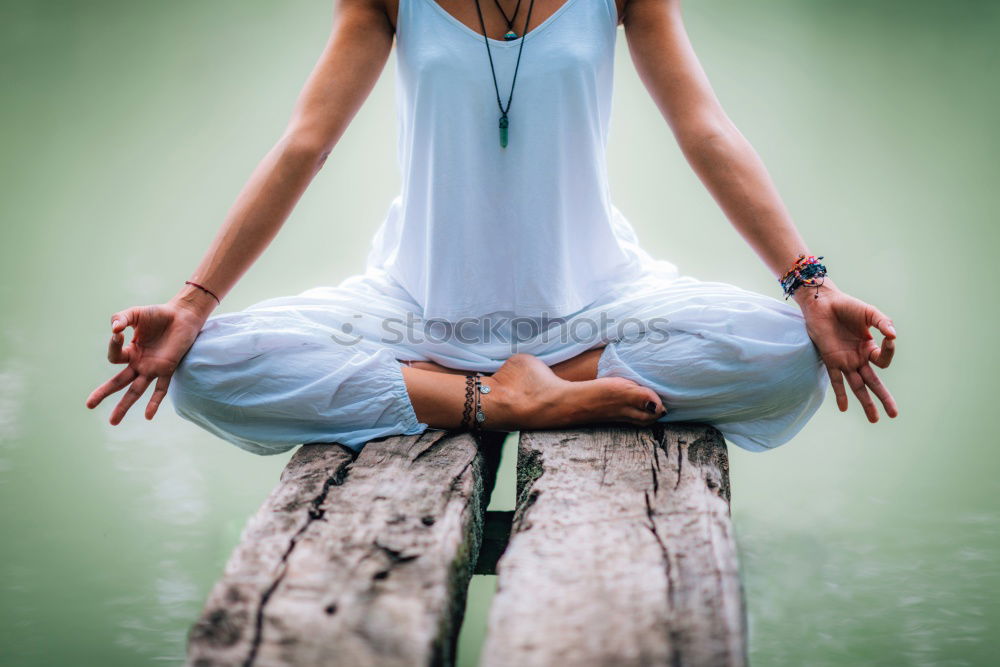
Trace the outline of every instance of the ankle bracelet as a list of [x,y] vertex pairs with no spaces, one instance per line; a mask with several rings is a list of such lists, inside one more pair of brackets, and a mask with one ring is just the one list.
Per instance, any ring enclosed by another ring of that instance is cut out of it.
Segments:
[[482,424],[487,420],[481,402],[481,395],[490,393],[492,387],[482,384],[481,378],[483,373],[476,372],[466,376],[466,386],[465,403],[461,422],[462,426],[474,434],[478,439],[481,435],[483,430]]
[[474,403],[475,389],[475,375],[465,375],[466,381],[465,402],[462,417],[460,424],[463,428],[472,429],[472,412]]
[[486,416],[482,408],[481,401],[481,395],[490,393],[491,389],[488,385],[483,385],[481,380],[482,374],[478,372],[474,375],[475,379],[476,398],[475,405],[475,428],[480,434],[483,429],[482,425],[486,420]]

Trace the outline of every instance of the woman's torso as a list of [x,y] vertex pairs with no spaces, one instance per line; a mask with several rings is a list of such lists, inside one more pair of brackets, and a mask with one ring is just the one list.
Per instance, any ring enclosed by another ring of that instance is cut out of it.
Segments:
[[[489,46],[496,77],[496,89],[483,36],[432,0],[399,0],[396,18],[396,87],[398,154],[403,189],[393,201],[373,241],[367,264],[390,272],[424,309],[424,318],[454,320],[500,312],[529,317],[568,315],[591,302],[613,281],[640,275],[650,258],[640,248],[631,225],[611,202],[606,169],[606,148],[610,118],[618,8],[615,0],[563,0],[563,5],[548,5],[548,16],[533,11],[532,26],[526,36],[509,42],[490,37]],[[498,123],[502,113],[496,97],[506,107],[516,65],[507,147],[501,147]],[[513,27],[521,34],[528,2],[524,0]]]

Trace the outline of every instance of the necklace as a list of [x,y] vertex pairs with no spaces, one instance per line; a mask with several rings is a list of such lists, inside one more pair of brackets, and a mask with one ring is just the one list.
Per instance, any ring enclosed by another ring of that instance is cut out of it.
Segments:
[[511,88],[506,107],[501,103],[495,70],[489,45],[489,41],[479,1],[475,1],[482,29],[496,92],[497,100],[501,115],[499,119],[499,133],[500,145],[505,148],[508,143],[509,122],[508,113],[512,100],[513,90],[526,36],[534,0],[529,0],[529,6],[525,22],[525,30],[518,49],[518,55],[512,80]]
[[495,0],[495,4],[503,16],[509,30],[504,35],[505,40],[510,41],[518,37],[517,33],[513,30],[513,17],[516,17],[522,0],[518,0],[514,10],[512,18],[508,18],[505,12],[500,4],[499,0]]

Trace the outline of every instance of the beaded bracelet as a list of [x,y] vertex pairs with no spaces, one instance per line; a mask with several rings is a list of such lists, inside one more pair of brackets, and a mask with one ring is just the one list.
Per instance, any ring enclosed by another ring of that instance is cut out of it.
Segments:
[[819,287],[824,283],[823,278],[828,274],[825,266],[819,262],[824,256],[800,255],[792,266],[778,281],[782,286],[786,301],[800,286],[816,286],[816,292],[813,298],[818,298]]
[[471,430],[473,425],[471,419],[473,409],[475,390],[475,376],[470,374],[465,376],[466,384],[465,402],[461,422],[462,426]]
[[482,423],[486,421],[486,416],[481,406],[481,394],[490,393],[491,389],[488,385],[483,385],[481,381],[481,372],[465,375],[466,383],[466,390],[465,403],[461,422],[462,426],[467,428],[478,441],[482,437]]
[[486,416],[481,405],[481,395],[490,393],[491,389],[488,385],[483,385],[481,380],[482,374],[477,372],[475,376],[476,399],[475,412],[475,427],[481,436],[482,423],[486,421]]

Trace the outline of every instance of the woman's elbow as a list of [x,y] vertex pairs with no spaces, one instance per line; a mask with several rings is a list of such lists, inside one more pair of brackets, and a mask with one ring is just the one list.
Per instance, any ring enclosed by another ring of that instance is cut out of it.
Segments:
[[739,152],[746,141],[742,134],[728,118],[706,118],[686,125],[680,128],[677,133],[677,141],[682,151],[689,159],[697,161],[710,161]]
[[306,130],[293,129],[286,132],[280,141],[281,154],[290,160],[300,163],[313,163],[317,168],[322,166],[331,152],[335,143],[326,133]]

